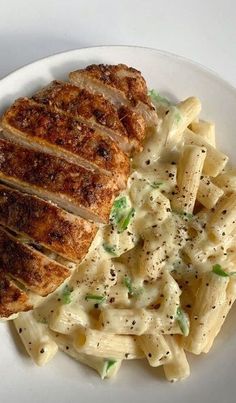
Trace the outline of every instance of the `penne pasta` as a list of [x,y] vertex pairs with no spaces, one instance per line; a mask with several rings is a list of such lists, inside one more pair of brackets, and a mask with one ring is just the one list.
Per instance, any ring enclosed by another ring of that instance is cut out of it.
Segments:
[[204,349],[208,341],[209,336],[221,312],[223,306],[226,302],[226,290],[228,285],[229,279],[228,277],[223,277],[212,272],[209,272],[204,275],[200,286],[197,292],[194,304],[191,312],[190,323],[190,332],[188,336],[184,341],[184,348],[189,351],[195,354],[200,354]]
[[208,232],[210,237],[214,240],[221,241],[224,243],[224,239],[233,232],[235,228],[236,218],[236,194],[232,192],[232,194],[221,199],[212,213],[211,213],[209,221],[206,228]]
[[169,349],[169,347],[166,341],[164,336],[160,334],[149,334],[145,335],[139,336],[137,340],[140,347],[144,353],[150,365],[150,366],[155,367],[166,364],[168,362],[172,360],[172,354]]
[[54,331],[60,333],[65,334],[70,334],[74,332],[77,328],[81,326],[86,327],[90,326],[92,321],[87,313],[83,309],[78,307],[74,305],[62,305],[61,307],[54,311],[49,320],[49,328]]
[[201,120],[197,122],[195,121],[191,123],[190,128],[193,132],[197,134],[202,138],[207,141],[210,145],[214,147],[216,146],[215,141],[215,125],[214,123]]
[[190,370],[186,355],[182,346],[181,345],[181,341],[179,337],[177,336],[165,336],[165,339],[168,345],[169,350],[172,357],[172,358],[169,363],[164,364],[164,369],[165,375],[168,381],[173,382],[186,379],[190,374]]
[[202,204],[202,205],[208,209],[210,209],[214,207],[220,198],[224,195],[224,191],[213,183],[214,182],[211,182],[210,178],[205,176],[202,176],[200,180],[199,187],[197,193],[197,201]]
[[117,335],[106,333],[102,331],[95,330],[79,328],[74,335],[74,347],[78,352],[99,357],[116,359],[120,360],[125,359],[130,359],[143,358],[144,355],[137,342],[135,338],[131,336],[127,336]]
[[[157,332],[161,332],[163,334],[172,334],[181,333],[179,326],[176,321],[174,315],[168,315],[164,314],[155,310],[147,310],[141,308],[139,309],[104,309],[101,313],[99,320],[100,325],[99,328],[109,333],[116,334],[131,335],[154,334]],[[177,308],[175,304],[175,313]]]
[[122,360],[111,360],[100,357],[89,355],[83,353],[79,353],[73,346],[73,339],[69,336],[65,336],[57,333],[53,333],[53,336],[61,351],[62,351],[74,359],[87,366],[97,371],[102,379],[111,378],[115,377],[120,368]]
[[21,313],[14,321],[15,326],[20,337],[25,347],[27,352],[33,360],[37,365],[42,366],[46,364],[54,357],[58,350],[58,347],[54,340],[49,335],[46,324],[40,323],[35,319],[32,312],[25,313]]
[[203,174],[209,176],[215,177],[220,174],[226,165],[228,161],[228,157],[224,154],[216,149],[206,141],[202,138],[193,132],[191,130],[187,129],[184,134],[184,143],[187,145],[194,145],[196,146],[205,148],[207,152],[206,151],[206,156],[203,169]]
[[205,148],[192,145],[186,145],[183,150],[181,159],[181,163],[178,168],[177,175],[177,181],[178,191],[172,200],[172,209],[173,209],[179,212],[183,211],[186,213],[192,213],[193,211],[199,186],[200,182],[200,179],[206,155],[206,150]]

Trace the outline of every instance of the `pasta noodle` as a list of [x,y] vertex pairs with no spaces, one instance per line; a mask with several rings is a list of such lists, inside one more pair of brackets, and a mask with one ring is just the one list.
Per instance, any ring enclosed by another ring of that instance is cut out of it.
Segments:
[[[200,119],[201,103],[197,97],[190,97],[175,105],[156,93],[154,101],[158,116],[157,127],[148,130],[143,151],[132,158],[132,170],[126,189],[114,201],[108,225],[101,225],[86,257],[75,269],[70,279],[47,298],[39,298],[33,312],[21,313],[13,322],[28,353],[37,365],[44,365],[52,359],[59,349],[71,357],[97,371],[102,379],[115,377],[123,360],[144,359],[153,367],[163,366],[166,379],[172,382],[188,378],[190,370],[185,351],[189,351],[195,354],[206,353],[210,350],[236,297],[235,263],[236,265],[236,169],[226,167],[228,157],[215,147],[215,124]],[[60,260],[54,252],[50,258]],[[32,292],[30,298],[37,300]]]

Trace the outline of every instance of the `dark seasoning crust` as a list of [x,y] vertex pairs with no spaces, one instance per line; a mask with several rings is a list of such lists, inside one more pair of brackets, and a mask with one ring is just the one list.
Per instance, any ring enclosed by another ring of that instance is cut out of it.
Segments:
[[8,178],[13,181],[15,181],[33,186],[41,191],[43,196],[43,190],[48,191],[65,199],[73,206],[86,208],[104,221],[108,220],[111,207],[115,196],[118,192],[118,187],[113,179],[107,176],[87,170],[85,168],[69,163],[65,160],[40,152],[27,149],[4,140],[0,139],[0,179]]
[[117,110],[114,105],[101,95],[92,93],[86,90],[72,84],[57,81],[53,81],[49,86],[39,91],[36,95],[32,97],[35,101],[45,105],[49,105],[57,110],[63,111],[74,117],[85,120],[87,125],[94,127],[95,123],[99,128],[101,130],[106,129],[110,129],[121,141],[126,143],[130,141],[132,142],[134,147],[138,150],[140,149],[139,141],[143,141],[145,134],[145,122],[141,115],[124,106]]
[[124,64],[113,65],[115,66],[101,64],[97,65],[93,64],[80,71],[80,72],[85,74],[89,73],[90,78],[101,81],[107,85],[111,86],[117,90],[121,91],[133,106],[137,105],[139,101],[143,102],[153,109],[149,98],[147,94],[147,88],[146,83],[140,72],[134,68],[125,66]]
[[5,226],[14,231],[21,234],[26,235],[34,241],[42,244],[46,247],[71,260],[80,261],[87,252],[91,242],[97,231],[96,225],[85,220],[79,217],[75,217],[54,205],[43,200],[37,197],[25,194],[0,184],[0,224]]
[[[13,314],[31,309],[27,289],[45,297],[56,289],[71,274],[69,269],[44,255],[41,245],[68,259],[80,262],[85,255],[97,231],[96,224],[86,220],[93,220],[104,223],[108,222],[110,211],[114,200],[121,188],[125,187],[129,172],[129,158],[125,153],[140,151],[145,134],[146,124],[143,113],[134,107],[141,104],[153,111],[148,95],[145,81],[138,71],[121,64],[116,66],[93,65],[84,70],[91,77],[98,78],[121,94],[124,101],[119,106],[108,97],[69,83],[54,82],[34,95],[31,99],[21,98],[7,111],[1,121],[4,132],[0,139],[0,180],[8,184],[0,186],[0,224],[10,230],[4,230],[0,225],[0,317],[9,317]],[[115,281],[115,275],[111,272],[108,281]],[[77,217],[63,209],[85,217]],[[61,207],[47,201],[49,199]],[[13,232],[24,237],[16,237]]]
[[2,121],[2,126],[14,134],[21,135],[27,139],[38,142],[43,145],[52,147],[56,150],[67,151],[80,159],[83,164],[83,161],[93,169],[101,169],[109,173],[115,172],[120,173],[127,179],[129,172],[129,159],[109,137],[103,134],[99,133],[94,129],[78,121],[72,117],[49,108],[26,98],[21,98],[14,103],[3,116]]

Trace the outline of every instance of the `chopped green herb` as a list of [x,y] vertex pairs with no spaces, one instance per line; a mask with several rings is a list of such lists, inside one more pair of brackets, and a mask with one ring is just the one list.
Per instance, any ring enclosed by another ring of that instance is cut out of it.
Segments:
[[137,297],[144,292],[144,289],[141,287],[137,288],[132,286],[132,281],[129,276],[125,276],[123,280],[124,285],[125,285],[128,290],[129,296],[132,296]]
[[231,272],[229,273],[225,272],[220,264],[215,264],[213,267],[212,271],[216,274],[223,277],[227,277],[236,275],[236,272]]
[[179,123],[182,118],[182,117],[181,113],[177,110],[174,116],[174,118],[177,124],[178,123]]
[[157,189],[164,184],[162,183],[164,182],[154,182],[150,183],[150,186],[155,189]]
[[134,215],[135,211],[133,208],[129,208],[127,199],[125,196],[115,200],[115,201],[112,208],[110,216],[110,220],[113,224],[117,226],[117,229],[119,233],[121,233],[126,230],[131,220],[131,219]]
[[130,278],[128,277],[124,277],[124,281],[123,279],[124,284],[127,288],[130,295],[133,295],[133,291],[132,282]]
[[114,256],[117,256],[116,249],[117,248],[113,245],[108,244],[104,243],[103,242],[103,247],[106,252]]
[[135,209],[133,208],[131,208],[126,216],[124,216],[124,217],[118,224],[117,228],[119,233],[121,233],[125,231],[128,227],[129,224],[131,220],[134,216],[135,212]]
[[125,196],[122,197],[114,201],[111,212],[110,216],[110,220],[117,225],[122,218],[124,213],[125,208],[126,210],[128,206],[127,199]]
[[72,288],[67,285],[66,285],[63,290],[62,293],[61,299],[64,305],[65,304],[70,304],[72,300],[71,295],[71,294],[73,290],[73,288]]
[[110,359],[105,361],[106,365],[106,374],[111,368],[111,367],[115,366],[113,365],[116,364],[117,361],[115,360]]
[[91,294],[87,294],[85,297],[85,300],[88,301],[90,300],[95,301],[99,304],[101,304],[106,301],[106,296],[100,295]]
[[223,270],[221,265],[219,264],[215,264],[212,269],[213,273],[214,273],[220,276],[225,277],[229,277],[229,274]]
[[158,92],[153,89],[149,91],[149,96],[150,96],[153,103],[154,104],[162,104],[166,106],[170,106],[171,104],[169,100],[165,97],[161,96]]
[[189,319],[187,315],[182,309],[181,307],[178,307],[176,313],[176,319],[182,332],[184,336],[188,336],[189,332]]

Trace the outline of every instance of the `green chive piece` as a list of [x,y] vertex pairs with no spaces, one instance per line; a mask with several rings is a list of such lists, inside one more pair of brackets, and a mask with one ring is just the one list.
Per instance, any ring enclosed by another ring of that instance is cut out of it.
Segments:
[[88,294],[85,296],[85,300],[88,301],[95,301],[99,304],[101,304],[106,301],[106,296],[92,294]]
[[133,291],[132,282],[130,278],[128,277],[124,277],[124,278],[123,282],[126,287],[127,287],[128,291],[131,296],[133,295]]
[[116,249],[117,248],[113,245],[108,244],[104,243],[103,242],[103,247],[106,252],[114,256],[117,256]]
[[134,297],[138,297],[144,292],[144,288],[142,287],[137,288],[132,286],[132,281],[129,276],[128,278],[126,275],[123,280],[123,284],[125,285],[128,290],[129,295]]
[[106,365],[106,375],[108,372],[111,368],[112,367],[116,364],[116,362],[118,361],[110,359],[105,361]]
[[166,106],[171,106],[171,104],[169,100],[165,97],[161,96],[156,90],[153,89],[149,91],[149,96],[150,96],[153,103],[154,104],[162,104]]
[[222,277],[229,277],[229,274],[223,270],[222,266],[219,264],[215,264],[212,269],[213,273],[214,273]]
[[118,225],[118,232],[121,233],[125,231],[128,227],[131,221],[135,214],[135,209],[133,208],[131,208],[128,213]]
[[189,332],[189,319],[187,315],[182,309],[181,307],[178,307],[176,313],[176,319],[182,332],[184,336],[188,336]]
[[155,189],[157,189],[164,184],[162,183],[164,182],[154,182],[150,183],[150,186]]
[[73,290],[73,288],[69,287],[70,286],[66,285],[63,290],[62,293],[61,299],[64,305],[65,304],[70,304],[72,301],[71,294]]
[[112,207],[110,216],[110,220],[116,224],[118,224],[121,219],[122,219],[123,215],[123,211],[128,207],[127,198],[124,196],[117,199],[115,200]]

